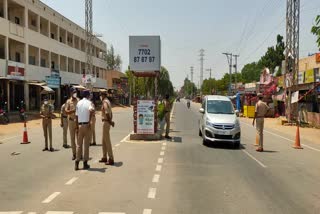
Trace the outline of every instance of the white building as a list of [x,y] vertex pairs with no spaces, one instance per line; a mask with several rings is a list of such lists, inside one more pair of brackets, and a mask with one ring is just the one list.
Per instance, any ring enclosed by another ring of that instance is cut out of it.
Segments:
[[[16,109],[20,101],[24,100],[28,110],[38,109],[40,105],[40,95],[41,87],[34,82],[45,82],[46,76],[50,76],[53,69],[59,71],[61,79],[61,86],[55,89],[56,97],[56,106],[60,106],[61,97],[67,94],[68,89],[67,85],[76,85],[81,84],[82,78],[85,71],[86,54],[85,51],[85,30],[54,10],[38,0],[0,0],[0,101],[9,100],[8,109]],[[105,79],[106,73],[106,61],[102,59],[107,48],[105,43],[97,38],[94,38],[93,42],[94,46],[93,55],[93,73],[98,77],[93,87],[102,88],[106,88],[107,84]]]

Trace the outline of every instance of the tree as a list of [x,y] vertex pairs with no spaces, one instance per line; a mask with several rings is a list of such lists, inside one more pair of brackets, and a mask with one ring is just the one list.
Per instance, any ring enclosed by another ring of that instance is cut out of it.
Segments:
[[317,42],[319,49],[320,47],[320,15],[318,15],[315,20],[315,24],[312,28],[311,31],[317,38]]
[[106,55],[107,69],[110,70],[120,70],[122,62],[120,55],[115,55],[114,50],[113,44],[112,46],[111,44],[110,49],[108,49]]
[[185,78],[184,83],[184,85],[182,87],[181,92],[183,96],[192,96],[196,94],[197,92],[197,90],[196,85],[187,78]]

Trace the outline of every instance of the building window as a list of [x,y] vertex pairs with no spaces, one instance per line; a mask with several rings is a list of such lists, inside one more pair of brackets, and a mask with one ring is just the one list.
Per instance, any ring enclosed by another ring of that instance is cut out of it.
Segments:
[[19,52],[16,52],[15,56],[16,62],[21,62],[21,56]]
[[19,17],[15,17],[15,23],[19,25],[20,25],[20,18]]
[[62,37],[59,38],[59,39],[62,44]]
[[42,57],[41,62],[41,67],[46,67],[46,59],[43,59]]
[[4,18],[4,12],[3,8],[0,8],[0,17]]
[[5,59],[5,48],[1,47],[0,48],[0,57],[1,59]]
[[51,69],[55,69],[55,62],[53,60],[51,63]]
[[55,37],[53,33],[51,33],[51,38],[54,39]]
[[99,71],[97,71],[96,76],[98,79],[99,77]]
[[29,64],[32,65],[36,65],[36,57],[34,56],[29,56]]
[[32,19],[31,21],[31,25],[35,27],[36,27],[36,20]]

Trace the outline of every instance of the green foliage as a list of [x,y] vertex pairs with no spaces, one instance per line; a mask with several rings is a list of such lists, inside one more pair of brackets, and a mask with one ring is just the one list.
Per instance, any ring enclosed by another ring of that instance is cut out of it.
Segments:
[[319,49],[320,47],[320,15],[318,15],[315,20],[315,24],[312,28],[311,31],[317,38],[317,42]]
[[114,47],[111,45],[110,49],[108,49],[106,55],[107,69],[110,70],[120,70],[120,69],[122,62],[120,55],[115,55],[114,51]]
[[254,81],[258,81],[260,77],[261,69],[262,71],[263,67],[262,65],[255,62],[247,64],[243,67],[243,68],[241,72],[243,81],[245,83],[249,83]]
[[160,103],[159,105],[158,103],[158,118],[161,120],[159,121],[163,120],[164,116],[165,116],[164,109],[164,103]]
[[[154,96],[155,88],[155,83],[154,85],[155,78],[151,78],[145,77],[146,78],[139,77],[141,78],[135,78],[131,72],[127,71],[126,70],[126,75],[128,78],[129,84],[133,93],[134,91],[136,96],[137,95],[147,96],[148,92],[150,96]],[[173,96],[174,94],[174,90],[172,82],[171,83],[169,74],[168,70],[164,67],[161,67],[160,74],[158,81],[158,95],[163,97],[167,94],[169,94],[169,96]],[[132,83],[134,82],[135,84]],[[134,90],[135,87],[135,92]]]
[[188,96],[195,95],[197,93],[197,89],[195,84],[190,81],[189,79],[185,78],[183,87],[182,88],[181,92],[183,96]]

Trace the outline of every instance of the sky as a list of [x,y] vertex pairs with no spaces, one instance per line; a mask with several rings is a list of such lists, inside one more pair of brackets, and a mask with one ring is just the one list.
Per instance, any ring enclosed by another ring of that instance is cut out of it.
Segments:
[[[238,59],[238,72],[245,64],[257,61],[263,56],[268,47],[275,45],[277,34],[285,35],[286,0],[244,0],[240,1],[232,0],[228,1],[224,0],[93,0],[93,32],[104,35],[101,39],[109,45],[113,45],[117,54],[123,59],[122,72],[128,67],[129,55],[129,35],[161,35],[161,64],[168,69],[171,80],[177,90],[181,87],[185,78],[191,78],[190,67],[194,67],[193,81],[198,86],[200,77],[200,49],[204,49],[204,80],[210,76],[207,69],[212,68],[212,77],[219,79],[229,71],[227,59],[222,53],[227,52],[240,55]],[[316,44],[316,37],[310,31],[316,15],[320,13],[320,0],[300,0],[301,5],[300,34],[300,57],[304,57],[319,50]],[[41,0],[46,4],[74,22],[85,27],[85,0]]]

